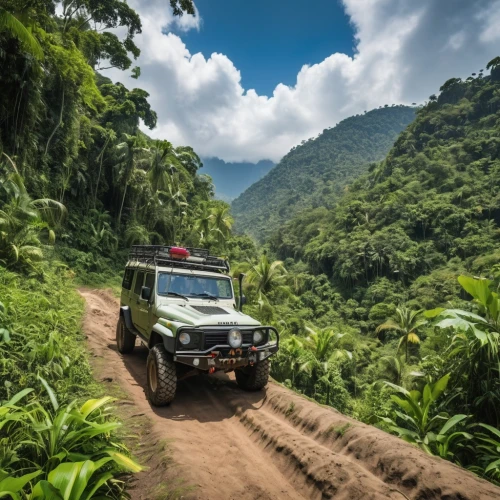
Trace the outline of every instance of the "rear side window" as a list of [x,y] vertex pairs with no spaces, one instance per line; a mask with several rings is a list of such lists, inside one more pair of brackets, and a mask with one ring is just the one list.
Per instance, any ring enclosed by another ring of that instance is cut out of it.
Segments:
[[134,289],[134,294],[139,295],[140,295],[144,280],[144,272],[138,272],[137,275],[135,284]]
[[146,274],[145,286],[149,288],[150,288],[151,291],[153,291],[155,283],[155,275],[151,273],[147,273],[149,274]]
[[126,269],[124,275],[122,283],[122,288],[127,289],[125,290],[130,290],[132,285],[134,273],[134,270],[130,269]]

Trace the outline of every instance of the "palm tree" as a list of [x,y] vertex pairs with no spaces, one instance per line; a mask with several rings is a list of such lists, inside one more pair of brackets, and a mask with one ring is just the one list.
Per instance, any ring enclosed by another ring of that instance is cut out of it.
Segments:
[[8,31],[16,38],[17,38],[27,51],[31,53],[37,60],[44,60],[44,53],[37,39],[32,34],[28,28],[11,13],[0,7],[0,31]]
[[118,162],[115,166],[118,170],[118,179],[122,186],[123,190],[122,198],[117,220],[117,226],[120,227],[123,209],[129,183],[135,170],[138,165],[139,161],[143,159],[148,150],[144,146],[143,140],[137,136],[132,136],[124,133],[125,141],[117,145],[117,149],[121,154]]
[[282,348],[284,353],[286,353],[284,368],[287,376],[289,373],[292,386],[294,386],[296,373],[298,373],[303,362],[304,354],[304,344],[297,336],[293,335],[282,342]]
[[384,375],[384,380],[395,384],[401,386],[403,385],[403,365],[399,357],[393,356],[383,356],[379,361],[383,368],[385,376]]
[[286,274],[286,270],[283,265],[283,261],[278,261],[270,262],[266,254],[263,254],[258,264],[252,266],[249,272],[248,281],[257,285],[257,291],[266,294],[280,288],[284,288],[282,284]]
[[352,353],[341,347],[340,341],[346,335],[330,330],[322,330],[316,331],[306,326],[306,330],[309,332],[309,336],[305,339],[304,346],[307,352],[299,369],[311,375],[313,383],[319,381],[325,384],[327,389],[326,404],[329,405],[332,369],[341,361],[347,359],[352,359]]
[[201,204],[201,208],[197,216],[195,224],[195,230],[199,233],[201,242],[207,239],[211,229],[212,213],[208,203],[205,202]]
[[377,336],[382,332],[389,330],[395,330],[402,333],[398,346],[398,353],[402,347],[405,346],[405,359],[408,363],[408,347],[409,343],[416,344],[420,344],[420,339],[416,333],[417,329],[424,325],[427,321],[421,317],[423,310],[414,311],[404,306],[396,307],[396,319],[389,319],[385,322],[377,327],[376,332]]
[[217,236],[217,240],[221,243],[229,237],[232,225],[234,223],[234,219],[232,217],[229,212],[230,208],[229,205],[225,204],[223,205],[221,204],[212,209],[211,222],[211,231],[215,232]]
[[59,223],[66,214],[66,208],[60,203],[51,199],[42,199],[32,200],[26,190],[20,174],[13,174],[4,181],[0,181],[0,201],[2,205],[0,212],[0,261],[7,266],[25,265],[33,267],[33,262],[42,260],[43,256],[41,249],[40,233],[47,231],[48,244],[53,244],[55,240],[55,234],[51,226]]
[[167,191],[169,186],[173,181],[172,177],[173,167],[179,168],[181,164],[178,159],[175,150],[170,142],[163,140],[159,140],[154,142],[154,147],[149,150],[151,164],[148,173],[148,177],[154,192],[159,190],[163,191]]

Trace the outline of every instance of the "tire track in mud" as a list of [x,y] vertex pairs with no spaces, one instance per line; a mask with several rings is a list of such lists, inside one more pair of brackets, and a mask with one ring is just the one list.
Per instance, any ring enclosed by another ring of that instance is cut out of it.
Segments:
[[[119,302],[108,291],[80,289],[87,304],[84,326],[90,351],[99,362],[101,375],[119,386],[125,398],[117,404],[128,407],[129,418],[140,416],[143,428],[138,447],[142,452],[137,454],[150,469],[135,476],[130,492],[133,499],[167,498],[165,491],[181,481],[189,487],[178,494],[183,498],[202,499],[334,499],[445,499],[476,500],[500,497],[500,489],[443,460],[428,456],[414,447],[375,428],[363,424],[308,400],[274,383],[270,383],[267,390],[256,393],[245,393],[236,386],[233,375],[198,376],[180,382],[175,401],[167,408],[157,408],[150,406],[145,396],[147,348],[137,345],[131,355],[121,356],[116,350],[115,331]],[[174,460],[166,467],[160,451],[166,441]]]

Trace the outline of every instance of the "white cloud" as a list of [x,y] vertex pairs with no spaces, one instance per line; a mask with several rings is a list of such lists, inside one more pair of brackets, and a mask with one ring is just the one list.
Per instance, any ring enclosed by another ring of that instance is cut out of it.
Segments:
[[136,40],[142,51],[139,63],[143,73],[138,83],[115,70],[106,74],[130,87],[139,85],[151,94],[151,103],[159,116],[159,125],[151,135],[168,139],[177,144],[190,144],[202,156],[216,156],[228,161],[255,161],[268,158],[276,161],[292,147],[346,117],[384,104],[422,102],[450,77],[466,77],[479,69],[498,54],[500,0],[457,0],[444,2],[440,0],[342,0],[355,31],[356,51],[354,58],[337,52],[317,64],[302,67],[292,88],[278,83],[271,97],[263,96],[241,87],[241,74],[226,55],[214,53],[207,59],[201,54],[191,54],[179,35],[161,33],[175,26],[183,31],[200,28],[201,17],[183,16],[180,21],[174,19],[162,0],[130,0],[130,5],[138,11],[143,21],[143,32]]

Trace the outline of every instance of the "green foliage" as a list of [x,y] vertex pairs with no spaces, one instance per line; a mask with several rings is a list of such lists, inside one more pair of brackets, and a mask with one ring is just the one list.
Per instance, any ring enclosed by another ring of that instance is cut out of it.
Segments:
[[456,427],[467,419],[467,415],[459,414],[451,417],[443,412],[433,415],[432,411],[434,404],[447,388],[450,375],[449,373],[434,383],[425,385],[423,392],[416,390],[409,391],[404,388],[388,382],[385,383],[400,395],[391,395],[392,400],[400,410],[394,410],[395,415],[402,423],[401,427],[391,418],[381,416],[380,420],[388,425],[390,430],[406,441],[415,444],[428,453],[438,455],[446,459],[453,459],[459,448],[464,446],[465,441],[472,439],[472,435],[464,431],[457,431]]
[[[332,208],[342,194],[345,187],[356,177],[366,171],[370,162],[381,160],[389,150],[397,136],[414,117],[414,109],[403,105],[371,111],[365,114],[347,118],[332,129],[326,129],[317,138],[313,138],[292,149],[267,175],[249,188],[232,203],[232,210],[237,220],[236,231],[245,232],[260,242],[264,241],[294,216],[304,217],[304,227],[318,219],[318,215],[324,213],[318,206]],[[319,229],[312,224],[304,231],[300,230],[291,235],[287,229],[279,232],[280,244],[284,251],[283,257],[293,256],[312,237],[317,236]]]
[[[124,470],[138,472],[142,468],[122,452],[126,450],[121,443],[112,437],[112,433],[120,424],[112,420],[109,407],[104,407],[112,401],[110,397],[88,400],[78,409],[76,400],[60,408],[51,388],[44,380],[40,379],[51,396],[53,411],[47,410],[36,399],[21,406],[19,404],[33,389],[25,389],[0,406],[0,431],[3,436],[3,459],[0,463],[0,485],[12,494],[16,494],[25,488],[28,481],[32,483],[32,493],[27,497],[31,499],[44,498],[48,491],[53,494],[52,498],[66,498],[70,499],[91,498],[99,491],[106,492],[107,497],[120,497],[117,485],[108,481]],[[16,477],[16,471],[33,471],[21,477]],[[93,474],[106,465],[105,472],[97,476]]]

